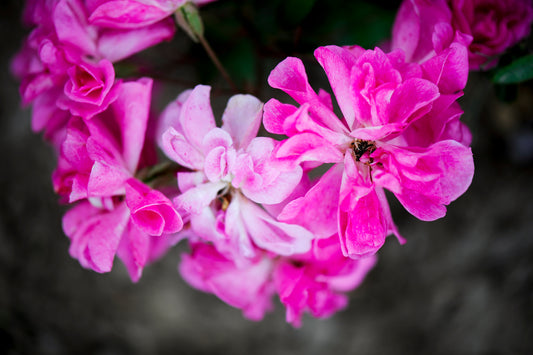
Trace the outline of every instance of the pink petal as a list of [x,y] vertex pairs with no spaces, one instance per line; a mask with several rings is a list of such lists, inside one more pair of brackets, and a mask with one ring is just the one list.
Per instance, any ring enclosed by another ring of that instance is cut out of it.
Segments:
[[203,170],[204,162],[204,157],[200,151],[199,151],[188,142],[184,136],[179,133],[171,126],[162,136],[162,150],[169,158],[185,167],[196,170]]
[[331,86],[349,128],[353,126],[355,118],[353,94],[350,80],[352,69],[356,65],[357,59],[351,52],[341,47],[335,46],[320,47],[314,51],[314,55],[324,69],[328,77]]
[[286,159],[294,162],[295,165],[305,161],[316,161],[324,163],[336,163],[343,160],[343,153],[340,151],[328,141],[313,133],[303,133],[294,136],[286,140],[280,145],[275,154],[276,157]]
[[400,123],[405,122],[412,122],[428,112],[431,108],[431,103],[439,97],[439,91],[437,86],[427,80],[421,79],[408,79],[396,88],[390,99],[389,114],[389,118],[388,122],[396,122]]
[[232,306],[241,309],[246,317],[253,320],[261,320],[265,313],[273,307],[270,299],[273,292],[269,278],[272,266],[271,260],[265,258],[251,261],[244,267],[239,267],[221,254],[213,246],[206,244],[196,243],[191,245],[191,255],[182,255],[182,261],[179,266],[181,276],[194,287],[205,292],[213,293],[222,300]]
[[337,231],[337,209],[339,198],[339,191],[343,168],[342,164],[336,164],[326,172],[308,192],[302,197],[296,199],[288,203],[279,215],[278,220],[286,222],[301,225],[314,233],[319,238],[329,237]]
[[235,95],[230,98],[222,117],[222,128],[229,133],[235,146],[235,149],[243,148],[247,147],[251,140],[257,135],[261,122],[263,105],[256,97],[249,95]]
[[113,62],[117,62],[143,50],[153,46],[163,41],[168,41],[173,37],[175,30],[175,26],[171,18],[169,18],[145,27],[124,30],[120,29],[108,29],[101,32],[98,39],[98,52],[105,58]]
[[91,14],[89,19],[92,24],[103,27],[126,29],[134,29],[152,24],[170,15],[170,13],[165,11],[159,7],[149,5],[138,1],[126,0],[117,0],[106,2],[97,7]]
[[126,230],[122,239],[121,240],[117,250],[117,255],[125,265],[132,281],[136,282],[140,279],[144,267],[149,259],[151,244],[150,239],[156,237],[151,237],[141,230],[137,228],[135,224],[131,223],[128,223]]
[[181,217],[173,207],[170,200],[160,192],[152,189],[135,179],[129,179],[126,183],[126,203],[130,211],[132,220],[135,226],[147,234],[153,236],[160,236],[164,233],[168,234],[178,232],[184,226]]
[[134,82],[122,83],[118,98],[112,105],[113,112],[117,120],[122,137],[122,155],[124,159],[125,166],[130,172],[134,172],[137,168],[146,132],[149,115],[151,96],[152,80],[147,78],[141,78]]
[[232,171],[234,177],[232,181],[232,185],[241,189],[244,195],[256,202],[271,204],[278,203],[285,199],[293,190],[300,180],[302,176],[302,170],[299,166],[287,167],[284,162],[280,162],[271,155],[275,147],[277,142],[270,138],[264,137],[257,137],[252,140],[247,149],[246,154],[241,154],[238,158]]
[[276,253],[280,255],[289,255],[306,252],[310,249],[311,241],[314,237],[314,235],[301,226],[279,222],[277,221],[261,208],[255,204],[243,198],[239,198],[241,205],[241,215],[247,230],[252,239],[259,247]]
[[295,113],[297,109],[294,105],[286,104],[280,102],[276,99],[271,99],[265,104],[264,108],[263,123],[265,128],[268,132],[276,134],[286,134],[284,124],[285,119]]
[[180,116],[180,121],[184,135],[191,144],[198,149],[201,150],[203,146],[202,142],[207,133],[216,127],[214,118],[209,99],[210,86],[197,85],[193,90],[188,98],[183,105]]
[[84,267],[101,273],[110,271],[112,267],[114,257],[118,247],[121,237],[124,232],[129,219],[129,212],[125,204],[121,204],[111,211],[106,211],[95,208],[87,202],[82,202],[67,212],[63,218],[63,228],[66,234],[71,240],[71,244],[69,250],[71,256],[79,260],[80,264]]
[[218,192],[226,186],[226,182],[209,182],[195,187],[188,190],[174,199],[173,201],[177,208],[181,209],[194,214],[200,214],[203,208],[209,205],[217,196]]
[[96,55],[96,45],[95,41],[97,36],[96,29],[89,26],[87,20],[86,9],[80,0],[59,0],[54,10],[53,17],[55,27],[57,35],[60,41],[80,50],[81,54]]

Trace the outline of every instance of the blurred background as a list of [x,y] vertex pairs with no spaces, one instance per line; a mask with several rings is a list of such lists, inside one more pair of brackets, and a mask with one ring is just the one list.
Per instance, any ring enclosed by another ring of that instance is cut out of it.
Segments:
[[[519,85],[495,86],[488,74],[472,73],[461,104],[466,113],[462,117],[472,130],[476,171],[471,188],[449,207],[446,218],[428,223],[413,218],[391,197],[393,216],[407,243],[402,247],[391,237],[379,253],[379,261],[360,288],[351,293],[349,308],[324,321],[305,316],[300,330],[285,324],[283,307],[278,303],[274,312],[258,323],[245,320],[239,312],[213,296],[194,290],[181,279],[176,270],[180,254],[187,249],[180,244],[161,260],[146,268],[140,281],[133,285],[119,260],[111,273],[101,275],[84,269],[68,255],[69,242],[61,230],[61,218],[67,207],[60,205],[51,185],[50,175],[55,167],[55,156],[50,146],[30,129],[30,109],[21,108],[17,81],[9,74],[9,63],[28,31],[19,24],[23,1],[9,0],[0,5],[1,52],[0,57],[0,354],[284,354],[533,354],[533,330],[533,86],[530,81]],[[370,48],[388,37],[396,9],[384,1],[238,1],[220,0],[202,9],[207,37],[239,87],[265,100],[277,94],[266,86],[266,77],[276,64],[290,54],[303,58],[314,88],[330,89],[318,64],[313,60],[312,51],[322,44],[358,44]],[[214,105],[220,112],[231,93],[201,48],[179,31],[173,40],[116,66],[120,76],[149,75],[163,80],[154,89],[154,114],[183,90],[199,83],[212,85]],[[519,47],[521,52],[533,49],[530,39]]]

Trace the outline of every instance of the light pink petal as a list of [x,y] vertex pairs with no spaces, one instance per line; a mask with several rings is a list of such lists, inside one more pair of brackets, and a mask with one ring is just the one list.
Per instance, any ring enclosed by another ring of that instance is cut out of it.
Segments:
[[228,173],[228,152],[225,147],[219,146],[209,151],[205,159],[204,168],[205,175],[211,182],[216,182],[224,178]]
[[196,170],[202,170],[204,165],[204,157],[200,151],[189,143],[184,136],[183,136],[172,127],[169,127],[162,137],[162,145],[161,147],[163,151],[169,158],[185,167]]
[[247,147],[251,140],[257,135],[261,122],[263,104],[256,98],[250,95],[235,95],[230,98],[222,117],[222,128],[230,134],[236,149]]
[[249,234],[252,239],[259,247],[276,253],[280,255],[289,255],[307,252],[311,246],[311,241],[314,237],[314,235],[301,226],[279,222],[277,221],[264,210],[255,204],[243,198],[239,198],[241,203],[241,213],[244,223]]
[[179,172],[177,175],[178,186],[181,191],[184,192],[194,187],[202,184],[207,182],[205,175],[202,171],[193,171],[191,172]]
[[233,140],[230,133],[221,128],[215,127],[202,137],[202,150],[205,154],[209,153],[214,148],[221,147],[227,150],[233,145]]
[[202,151],[204,138],[210,131],[216,127],[214,118],[209,99],[210,86],[198,85],[192,91],[182,107],[179,119],[183,130],[183,134],[189,143],[200,151]]
[[292,191],[299,182],[302,176],[302,169],[298,166],[286,166],[286,164],[275,159],[272,154],[277,142],[270,138],[264,137],[255,137],[249,145],[245,154],[241,154],[238,158],[232,171],[234,177],[232,181],[232,185],[241,189],[244,195],[256,202],[271,204],[278,203],[285,199]]
[[185,90],[173,101],[169,103],[159,117],[158,121],[155,135],[159,146],[162,147],[162,138],[163,134],[168,128],[172,127],[178,132],[183,135],[183,130],[180,123],[179,118],[182,106],[189,96],[192,90]]
[[246,227],[245,218],[248,218],[243,215],[243,203],[244,199],[237,193],[232,196],[232,199],[225,213],[220,211],[219,215],[217,229],[229,239],[222,244],[226,244],[220,249],[227,255],[231,255],[232,259],[239,263],[242,262],[242,258],[253,258],[257,255],[258,249],[253,245],[250,233]]
[[209,182],[190,189],[177,197],[173,201],[177,208],[193,214],[200,214],[203,208],[209,205],[217,196],[218,192],[226,186],[226,182]]

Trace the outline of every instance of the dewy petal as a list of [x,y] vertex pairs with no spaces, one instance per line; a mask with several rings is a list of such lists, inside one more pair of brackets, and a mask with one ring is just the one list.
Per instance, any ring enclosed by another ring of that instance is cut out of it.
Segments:
[[65,233],[71,240],[71,244],[69,250],[71,256],[77,259],[83,267],[88,268],[100,273],[107,272],[111,270],[114,258],[121,238],[124,232],[130,216],[127,208],[125,204],[120,204],[113,211],[108,211],[95,208],[89,202],[82,202],[67,212],[63,218],[63,228]]
[[160,192],[152,189],[135,179],[131,178],[126,183],[126,203],[131,213],[131,220],[137,227],[145,233],[152,236],[160,236],[164,233],[168,234],[178,232],[183,226],[182,219],[172,205],[170,200]]
[[263,104],[256,98],[250,95],[235,95],[230,98],[222,117],[222,128],[230,134],[236,149],[247,147],[251,140],[257,135],[261,122]]

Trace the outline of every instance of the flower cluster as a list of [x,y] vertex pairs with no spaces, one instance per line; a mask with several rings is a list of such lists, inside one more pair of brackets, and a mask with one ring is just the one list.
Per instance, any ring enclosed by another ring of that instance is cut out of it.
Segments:
[[[533,17],[531,7],[518,0],[492,7],[490,1],[403,1],[394,26],[390,51],[329,45],[316,49],[315,56],[327,75],[333,94],[310,87],[302,60],[290,56],[271,71],[267,83],[294,98],[296,105],[270,99],[264,104],[255,96],[240,94],[229,98],[218,128],[210,102],[210,86],[199,85],[180,94],[156,119],[150,119],[153,78],[116,78],[114,63],[174,36],[175,26],[172,16],[186,2],[182,0],[28,0],[22,20],[33,29],[13,61],[12,70],[20,79],[23,104],[32,104],[32,128],[43,133],[56,149],[58,160],[52,184],[63,202],[73,205],[63,218],[64,233],[70,238],[70,255],[84,267],[100,273],[111,271],[115,255],[122,260],[134,282],[140,279],[144,267],[183,239],[191,247],[179,263],[179,273],[195,288],[213,294],[242,311],[247,318],[259,320],[273,307],[272,299],[276,294],[286,309],[287,322],[299,327],[303,313],[325,318],[348,305],[347,292],[356,288],[376,263],[376,254],[390,234],[405,242],[392,218],[385,191],[389,190],[412,215],[426,222],[446,216],[446,206],[463,194],[470,185],[474,172],[470,130],[459,120],[462,113],[457,100],[463,93],[470,69],[477,69],[525,35]],[[262,123],[269,133],[285,136],[283,140],[257,136]],[[321,166],[326,173],[314,179],[311,173]],[[167,158],[158,161],[157,146]],[[504,28],[495,41],[492,32]],[[197,6],[211,1],[196,0]]]

